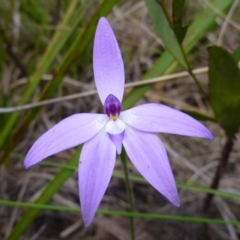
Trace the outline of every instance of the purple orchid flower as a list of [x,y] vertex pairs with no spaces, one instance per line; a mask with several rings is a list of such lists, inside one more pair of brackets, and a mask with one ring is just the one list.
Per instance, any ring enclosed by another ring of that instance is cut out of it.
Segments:
[[25,167],[27,168],[52,155],[69,148],[77,146],[84,143],[80,158],[79,169],[79,189],[81,206],[83,218],[86,226],[90,225],[96,211],[105,192],[111,178],[115,163],[116,157],[116,152],[120,154],[123,145],[130,159],[137,169],[150,184],[176,206],[180,205],[179,199],[174,179],[165,148],[155,133],[159,132],[214,139],[209,130],[197,121],[189,116],[179,111],[160,104],[144,104],[125,111],[121,111],[121,103],[124,91],[124,69],[121,54],[115,37],[110,25],[105,18],[101,18],[97,27],[94,43],[94,51],[93,62],[95,81],[99,96],[104,106],[104,114],[95,114],[89,113],[75,114],[63,120],[57,124],[40,137],[34,144],[28,153],[24,162]]

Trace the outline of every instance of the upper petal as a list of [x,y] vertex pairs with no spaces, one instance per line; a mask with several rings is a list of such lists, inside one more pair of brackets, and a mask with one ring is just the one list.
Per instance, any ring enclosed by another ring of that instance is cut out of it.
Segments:
[[99,21],[96,31],[94,42],[93,63],[95,81],[99,96],[103,104],[109,94],[112,94],[119,99],[120,103],[122,101],[124,89],[124,80],[125,82],[124,73],[124,68],[120,50],[117,42],[113,32],[110,25],[106,19],[103,16]]
[[116,157],[116,150],[114,145],[105,130],[102,130],[100,133],[86,143],[84,144],[80,158],[79,173],[79,185],[80,199],[82,211],[83,219],[86,226],[90,224],[108,185],[114,168]]
[[209,130],[206,127],[196,120],[188,115],[179,111],[164,105],[151,103],[153,104],[146,104],[138,106],[128,110],[121,113],[120,118],[129,125],[142,131],[151,132],[159,132],[177,134],[181,135],[199,137],[208,138],[212,140],[213,136]]
[[36,163],[42,160],[47,157],[67,149],[81,144],[89,140],[95,135],[105,126],[108,121],[108,117],[104,114],[75,114],[61,121],[50,129],[39,138],[33,145],[29,151],[24,161],[25,168],[27,168]]
[[180,204],[175,182],[165,149],[158,137],[155,134],[142,132],[132,128],[128,127],[125,132],[125,135],[123,140],[123,144],[130,159],[137,169],[149,183],[168,199],[168,200],[178,207]]

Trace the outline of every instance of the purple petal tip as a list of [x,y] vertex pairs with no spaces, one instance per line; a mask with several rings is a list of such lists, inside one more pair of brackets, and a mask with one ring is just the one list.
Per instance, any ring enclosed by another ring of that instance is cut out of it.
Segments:
[[89,220],[84,219],[83,220],[85,227],[89,227],[92,221],[92,218],[91,220],[87,219]]
[[174,204],[176,207],[180,207],[180,201],[179,200]]
[[212,133],[204,126],[205,130],[205,134],[201,137],[204,137],[212,141],[214,140],[214,137]]
[[23,163],[23,165],[26,170],[30,167],[26,162],[25,160]]
[[214,139],[214,137],[210,131],[209,138],[212,142]]
[[174,196],[173,195],[171,199],[168,198],[168,199],[174,206],[179,207],[180,207],[180,203],[179,196],[177,195]]
[[104,17],[102,17],[99,19],[99,23],[103,21],[107,21],[108,20]]

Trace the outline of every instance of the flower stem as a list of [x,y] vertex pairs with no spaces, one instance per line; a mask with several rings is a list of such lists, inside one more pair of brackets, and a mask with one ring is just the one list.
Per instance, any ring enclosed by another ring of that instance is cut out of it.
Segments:
[[[210,187],[210,188],[215,189],[217,189],[220,182],[221,178],[224,173],[225,168],[226,168],[230,153],[231,153],[234,143],[234,137],[229,137],[226,142],[222,151],[222,155],[220,159],[219,160],[219,164],[216,171],[214,178]],[[203,206],[203,213],[206,214],[211,204],[212,200],[214,196],[212,193],[208,193],[205,198]]]
[[[126,185],[129,202],[130,210],[131,213],[134,213],[134,207],[132,191],[130,185],[129,177],[128,173],[127,160],[127,156],[125,150],[126,149],[123,149],[121,155],[121,159],[124,171]],[[135,238],[134,221],[134,217],[130,217],[130,226],[131,236],[131,240],[134,240]]]

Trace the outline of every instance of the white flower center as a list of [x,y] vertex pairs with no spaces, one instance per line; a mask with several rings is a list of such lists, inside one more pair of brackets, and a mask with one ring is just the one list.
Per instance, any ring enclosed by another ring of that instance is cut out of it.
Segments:
[[117,118],[116,120],[112,120],[110,119],[107,124],[106,123],[105,130],[110,134],[119,134],[123,132],[126,128],[126,124],[121,119]]

